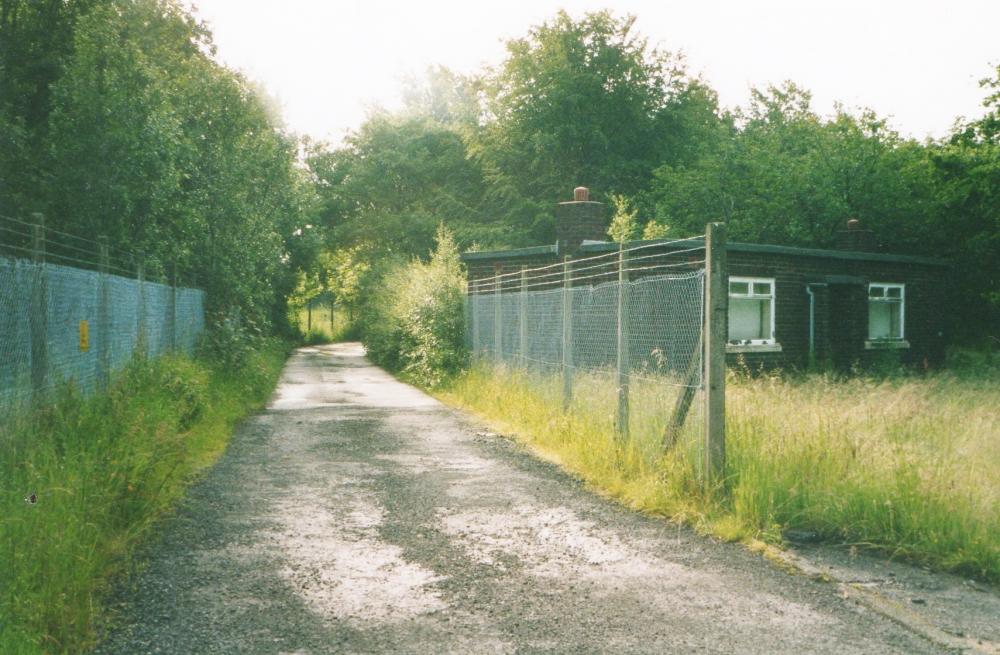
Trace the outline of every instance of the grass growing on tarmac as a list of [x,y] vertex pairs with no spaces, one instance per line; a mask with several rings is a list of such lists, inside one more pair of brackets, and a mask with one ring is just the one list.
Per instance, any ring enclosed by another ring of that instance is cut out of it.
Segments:
[[[4,654],[78,652],[92,644],[101,620],[101,600],[111,580],[126,569],[130,553],[158,518],[174,506],[195,474],[213,464],[225,449],[235,423],[266,400],[276,380],[288,350],[284,342],[272,341],[250,354],[240,369],[177,357],[153,360],[136,359],[118,375],[107,392],[84,398],[66,388],[52,404],[6,421],[0,427],[0,642]],[[36,503],[24,500],[34,492]]]
[[663,455],[660,439],[674,393],[649,381],[632,384],[630,440],[619,442],[612,427],[615,408],[614,379],[600,373],[577,375],[571,412],[562,412],[561,380],[478,364],[453,380],[439,395],[446,401],[470,409],[607,494],[636,509],[683,519],[728,540],[757,539],[777,543],[788,528],[812,531],[826,540],[879,550],[938,568],[1000,583],[1000,411],[1000,380],[997,376],[961,377],[947,374],[884,379],[838,379],[824,375],[753,378],[730,374],[727,392],[727,459],[725,488],[706,493],[697,480],[701,418],[692,414],[676,447]]

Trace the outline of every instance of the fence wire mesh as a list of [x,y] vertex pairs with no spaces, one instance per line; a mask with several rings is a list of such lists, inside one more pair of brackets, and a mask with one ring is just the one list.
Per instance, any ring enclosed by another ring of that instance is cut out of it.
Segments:
[[138,350],[151,357],[173,350],[192,353],[197,337],[204,328],[203,291],[132,279],[113,274],[50,263],[39,263],[14,257],[0,256],[0,413],[22,407],[34,397],[51,392],[59,383],[71,381],[80,391],[91,392],[113,371],[122,367]]
[[692,413],[686,429],[696,431],[700,413],[692,398],[702,384],[705,264],[702,244],[680,241],[649,246],[645,245],[568,262],[520,270],[502,269],[470,280],[467,302],[467,343],[480,365],[497,365],[507,372],[520,371],[531,383],[561,396],[569,392],[569,411],[587,411],[614,426],[621,418],[618,398],[624,393],[629,408],[618,430],[636,437],[643,435],[651,456],[660,453],[673,421]]

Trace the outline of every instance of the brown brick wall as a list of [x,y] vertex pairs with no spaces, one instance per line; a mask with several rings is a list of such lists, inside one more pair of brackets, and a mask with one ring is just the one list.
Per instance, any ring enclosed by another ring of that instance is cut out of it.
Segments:
[[605,215],[605,204],[589,201],[561,202],[557,205],[555,215],[557,241],[560,254],[574,255],[584,240],[603,240],[607,238],[607,232],[608,224]]
[[[823,282],[830,276],[857,278],[849,283],[832,283],[816,288],[816,332],[817,356],[844,368],[858,361],[864,364],[880,359],[897,358],[904,363],[938,365],[943,359],[946,336],[942,333],[947,312],[946,268],[927,264],[861,259],[839,259],[826,256],[742,252],[730,249],[728,253],[729,275],[775,278],[775,338],[782,348],[781,352],[730,353],[727,358],[730,363],[743,361],[750,366],[805,366],[809,359],[809,300],[805,285],[810,282]],[[886,351],[865,350],[864,345],[868,331],[867,282],[896,282],[905,284],[904,336],[911,346],[907,349]],[[535,268],[559,263],[562,259],[555,254],[475,260],[467,262],[469,283],[492,279],[498,266],[502,273],[518,272],[522,267]],[[590,278],[574,282],[581,285],[617,279],[615,254],[588,260],[598,254],[584,252],[572,264],[574,269],[604,265],[577,274]],[[633,266],[648,266],[662,263],[687,264],[692,268],[699,268],[703,252],[671,254],[678,246],[637,250],[631,257],[655,255],[659,257],[634,261]],[[531,275],[532,290],[562,285],[559,266]],[[520,288],[520,276],[512,275],[503,280],[503,291],[514,291]],[[631,279],[662,273],[665,269],[632,272]],[[685,271],[688,265],[665,270]],[[478,287],[492,293],[492,286]]]
[[[729,275],[775,277],[775,337],[783,352],[746,355],[747,362],[802,366],[808,362],[809,299],[806,290],[806,282],[823,282],[826,276],[850,276],[859,278],[859,284],[829,284],[819,296],[816,309],[818,356],[830,358],[836,365],[847,366],[857,359],[863,363],[896,356],[905,363],[922,364],[925,357],[930,365],[940,364],[944,351],[943,318],[946,312],[943,269],[939,266],[871,260],[844,260],[820,257],[729,252]],[[889,352],[865,350],[864,345],[868,332],[867,282],[897,282],[906,284],[904,314],[904,336],[911,348]]]

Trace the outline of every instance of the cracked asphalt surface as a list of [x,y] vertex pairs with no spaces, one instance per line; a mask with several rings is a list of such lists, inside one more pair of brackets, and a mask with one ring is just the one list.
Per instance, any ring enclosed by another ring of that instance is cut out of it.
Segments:
[[934,653],[940,648],[876,613],[837,594],[833,585],[788,575],[737,545],[721,544],[664,521],[636,514],[590,493],[576,481],[503,438],[484,434],[474,419],[446,407],[366,362],[358,343],[302,348],[290,358],[269,408],[241,424],[220,463],[192,488],[187,499],[145,554],[148,564],[120,593],[117,625],[95,652],[133,655],[140,653],[596,653]]

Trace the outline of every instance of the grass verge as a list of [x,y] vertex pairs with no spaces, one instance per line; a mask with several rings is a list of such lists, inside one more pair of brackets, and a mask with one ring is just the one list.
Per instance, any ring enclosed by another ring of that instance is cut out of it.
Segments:
[[[212,465],[224,451],[236,422],[264,402],[273,388],[288,350],[284,342],[270,341],[251,353],[240,369],[174,356],[152,360],[136,359],[116,377],[107,392],[83,398],[71,388],[65,388],[51,404],[5,421],[0,429],[0,599],[0,643],[5,654],[81,652],[94,642],[102,619],[101,602],[111,581],[126,570],[130,555],[155,522],[173,507],[197,473]],[[24,500],[35,493],[36,503]]]
[[460,375],[435,393],[444,401],[469,409],[603,492],[636,509],[683,520],[725,539],[780,543],[789,529],[809,531],[828,541],[881,550],[912,561],[1000,583],[1000,442],[1000,381],[996,377],[964,378],[946,374],[881,380],[836,378],[821,375],[753,378],[730,374],[727,392],[727,457],[725,487],[706,492],[698,480],[701,418],[691,416],[677,445],[664,455],[661,434],[676,391],[648,379],[632,385],[630,440],[618,440],[612,427],[615,403],[613,379],[598,372],[576,376],[572,410],[562,412],[561,380],[480,364]]

